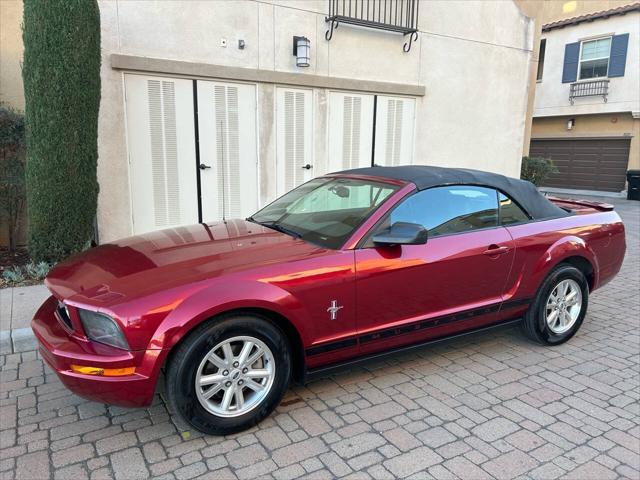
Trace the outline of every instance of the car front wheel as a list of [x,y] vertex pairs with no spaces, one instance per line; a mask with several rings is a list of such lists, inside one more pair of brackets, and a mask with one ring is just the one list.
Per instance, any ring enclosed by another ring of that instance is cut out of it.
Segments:
[[548,345],[557,345],[565,342],[571,338],[581,326],[587,311],[589,291],[589,285],[583,273],[573,266],[566,264],[561,264],[550,273],[541,285],[535,298],[523,321],[523,330],[526,335],[537,342]]
[[281,330],[267,319],[251,316],[236,316],[217,321],[213,320],[199,327],[188,336],[171,358],[167,374],[167,394],[170,406],[195,428],[208,434],[221,435],[233,433],[252,427],[268,415],[279,403],[289,384],[291,373],[291,360],[289,344],[286,337]]

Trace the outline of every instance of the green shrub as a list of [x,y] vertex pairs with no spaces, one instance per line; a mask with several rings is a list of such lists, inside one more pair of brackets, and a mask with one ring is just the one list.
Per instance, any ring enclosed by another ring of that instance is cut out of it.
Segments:
[[558,172],[558,170],[553,162],[553,160],[549,158],[535,157],[530,157],[526,156],[522,158],[521,175],[522,179],[530,181],[537,186],[541,186],[550,175]]
[[26,105],[25,110],[27,133],[26,183],[29,225],[29,251],[34,260],[58,260],[80,250],[91,240],[97,204],[98,185],[96,176],[97,156],[97,126],[100,96],[100,18],[96,0],[25,0],[23,28],[24,54],[23,75]]
[[24,116],[9,108],[0,105],[0,220],[8,226],[9,242],[9,250],[14,251],[16,247],[17,237],[25,201],[25,174],[24,161],[25,145]]
[[45,262],[35,263],[31,262],[23,266],[15,265],[5,268],[2,272],[0,287],[7,286],[14,286],[29,285],[39,283],[45,278],[51,268],[51,265]]
[[18,284],[24,281],[25,279],[24,275],[20,266],[15,266],[4,270],[2,273],[3,278],[7,283],[12,284]]
[[25,265],[24,268],[28,277],[35,280],[43,280],[46,276],[50,269],[50,265],[45,262],[34,263],[32,262]]

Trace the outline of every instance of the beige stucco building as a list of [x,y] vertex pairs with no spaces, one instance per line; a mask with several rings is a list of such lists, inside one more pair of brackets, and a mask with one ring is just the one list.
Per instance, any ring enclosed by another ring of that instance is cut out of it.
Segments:
[[550,157],[555,161],[560,171],[546,182],[550,188],[620,192],[626,188],[625,175],[628,169],[640,169],[640,3],[616,2],[580,2],[580,8],[563,15],[556,14],[544,17],[540,43],[543,47],[537,77],[530,151],[532,155]]
[[[353,166],[405,164],[409,163],[470,167],[519,176],[521,155],[528,145],[528,113],[531,109],[530,80],[535,64],[533,53],[537,31],[533,17],[540,8],[527,2],[437,1],[401,0],[393,3],[397,13],[379,12],[376,21],[397,31],[348,24],[349,20],[365,18],[365,5],[371,9],[382,2],[360,2],[361,12],[348,12],[350,2],[319,0],[246,0],[201,2],[100,1],[102,37],[102,96],[99,123],[99,202],[97,223],[101,242],[140,232],[216,218],[246,215],[298,184],[316,175]],[[19,2],[2,2],[3,63],[19,64]],[[293,53],[294,37],[305,37],[311,46],[307,67]],[[3,100],[19,96],[19,88],[2,76]],[[341,15],[329,41],[330,13]],[[338,12],[329,12],[329,4],[338,4]],[[11,59],[4,51],[18,52]],[[13,31],[4,29],[11,22]]]
[[24,98],[21,67],[23,52],[22,32],[21,28],[22,20],[22,1],[0,1],[0,103],[10,106],[20,111],[24,111]]
[[[18,111],[24,111],[24,99],[21,66],[23,51],[21,24],[22,24],[22,1],[6,1],[0,0],[0,105],[6,105]],[[18,225],[17,239],[18,243],[24,243],[26,236],[26,215],[22,214]],[[8,226],[0,218],[0,246],[9,245],[9,235]]]

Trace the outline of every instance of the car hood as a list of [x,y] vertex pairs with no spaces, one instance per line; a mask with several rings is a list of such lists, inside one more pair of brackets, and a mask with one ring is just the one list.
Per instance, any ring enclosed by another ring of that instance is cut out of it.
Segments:
[[287,235],[244,220],[231,220],[226,222],[178,227],[131,237],[105,244],[73,256],[56,266],[49,274],[45,282],[47,286],[57,298],[100,307],[106,307],[158,292],[186,286],[222,275],[282,262],[305,258],[322,253],[324,249]]

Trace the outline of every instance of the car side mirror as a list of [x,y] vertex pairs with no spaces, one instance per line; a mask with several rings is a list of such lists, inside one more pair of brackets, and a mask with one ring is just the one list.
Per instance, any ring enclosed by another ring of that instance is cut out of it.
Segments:
[[388,246],[397,245],[413,245],[424,244],[427,242],[428,232],[422,225],[406,222],[396,222],[390,227],[385,229],[373,236],[372,241],[377,245],[384,245]]

